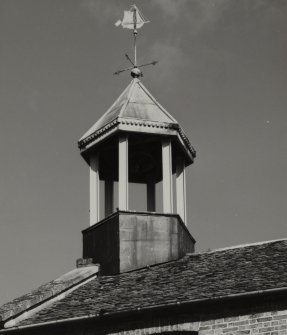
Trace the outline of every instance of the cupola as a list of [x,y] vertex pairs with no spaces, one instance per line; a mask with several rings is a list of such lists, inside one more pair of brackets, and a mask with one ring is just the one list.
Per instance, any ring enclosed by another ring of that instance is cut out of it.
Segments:
[[[194,250],[194,240],[186,226],[187,221],[186,208],[186,167],[193,163],[195,152],[179,123],[162,107],[142,83],[138,76],[133,75],[138,67],[134,66],[131,73],[133,78],[129,85],[107,111],[81,138],[78,143],[82,155],[88,164],[90,172],[90,227],[83,231],[83,258],[91,258],[96,262],[100,263],[103,273],[112,274],[131,270],[145,266],[177,259]],[[129,192],[129,183],[138,183],[146,185],[146,211],[138,211],[129,207],[129,198],[138,196]],[[159,210],[156,201],[159,197],[156,192],[161,184],[162,210]],[[100,181],[104,182],[104,189],[100,188]],[[115,184],[117,184],[117,196],[115,196]],[[104,208],[104,213],[100,213],[100,208]]]

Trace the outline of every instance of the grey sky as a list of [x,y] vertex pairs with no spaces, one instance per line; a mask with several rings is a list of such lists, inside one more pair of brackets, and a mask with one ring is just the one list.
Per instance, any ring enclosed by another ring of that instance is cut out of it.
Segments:
[[[188,221],[191,232],[197,241],[197,250],[286,237],[287,161],[286,151],[287,103],[287,2],[283,0],[153,0],[135,2],[151,21],[139,31],[139,59],[143,62],[160,59],[158,66],[145,69],[143,82],[157,99],[183,126],[198,154],[194,165],[188,169]],[[106,110],[130,82],[129,74],[113,77],[114,71],[128,65],[123,54],[131,51],[131,32],[115,27],[113,23],[122,18],[122,12],[130,5],[130,1],[70,0],[0,0],[0,7],[0,225],[0,304],[28,291],[74,267],[76,258],[81,257],[81,230],[88,226],[88,168],[78,152],[76,141]]]

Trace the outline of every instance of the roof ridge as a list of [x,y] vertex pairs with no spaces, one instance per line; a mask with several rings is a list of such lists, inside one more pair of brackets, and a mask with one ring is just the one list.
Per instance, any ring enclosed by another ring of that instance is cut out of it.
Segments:
[[[85,139],[89,134],[92,128],[93,128],[103,120],[105,119],[105,118],[118,103],[121,99],[129,90],[134,82],[134,78],[114,102],[102,116],[98,119],[94,125],[85,132],[83,136],[78,140],[79,142]],[[109,121],[101,127],[101,128],[105,126],[109,123],[112,122],[110,121]],[[112,121],[119,117],[119,115],[115,116]],[[90,135],[93,133],[92,131]],[[121,109],[122,111],[122,108]]]
[[135,86],[135,84],[139,82],[139,79],[136,79],[136,78],[132,80],[129,86],[128,94],[127,98],[125,102],[122,106],[119,113],[118,114],[117,118],[123,117],[122,116],[122,114],[125,109],[130,101],[131,97],[132,94]]
[[74,269],[49,282],[42,285],[28,293],[16,298],[11,301],[6,303],[0,307],[0,322],[3,323],[9,327],[20,321],[29,317],[33,314],[54,302],[64,297],[76,289],[97,277],[100,268],[96,265],[88,266]]
[[199,252],[185,254],[188,256],[191,256],[203,254],[219,252],[225,251],[242,248],[253,246],[268,244],[272,244],[277,242],[286,241],[287,243],[287,238],[280,238],[282,239],[278,239],[263,241],[249,243],[245,243],[233,246],[225,247],[220,248],[211,250],[206,250]]

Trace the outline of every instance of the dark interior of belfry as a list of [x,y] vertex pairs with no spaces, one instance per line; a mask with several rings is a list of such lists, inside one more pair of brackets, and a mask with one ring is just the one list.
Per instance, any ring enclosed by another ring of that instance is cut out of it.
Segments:
[[[128,182],[136,184],[144,184],[151,188],[162,181],[162,135],[145,134],[135,133],[128,133]],[[118,182],[119,164],[119,154],[118,150],[119,146],[119,135],[111,137],[97,146],[94,150],[95,155],[97,153],[99,157],[99,174],[100,180],[106,183],[111,182]],[[178,145],[176,140],[172,140],[172,173],[176,173],[176,160],[180,158],[184,159],[184,154]],[[148,209],[148,203],[146,210],[151,211],[157,210],[151,206]],[[91,151],[88,155],[93,155]],[[133,198],[133,193],[129,195]]]

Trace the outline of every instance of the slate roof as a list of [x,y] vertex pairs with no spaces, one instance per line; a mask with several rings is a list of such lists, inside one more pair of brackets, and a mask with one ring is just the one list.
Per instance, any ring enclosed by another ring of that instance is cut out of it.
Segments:
[[118,275],[98,277],[83,285],[62,299],[19,323],[18,325],[28,325],[91,315],[96,315],[104,311],[110,313],[147,308],[154,306],[195,301],[201,299],[213,298],[213,299],[225,297],[231,295],[240,295],[253,292],[283,288],[287,288],[287,239],[229,248],[207,252],[190,254],[178,260]]
[[95,265],[91,266],[83,267],[74,269],[56,279],[49,282],[28,293],[5,304],[0,308],[0,322],[15,317],[33,307],[41,304],[53,298],[59,294],[72,289],[74,287],[98,275],[99,267]]

